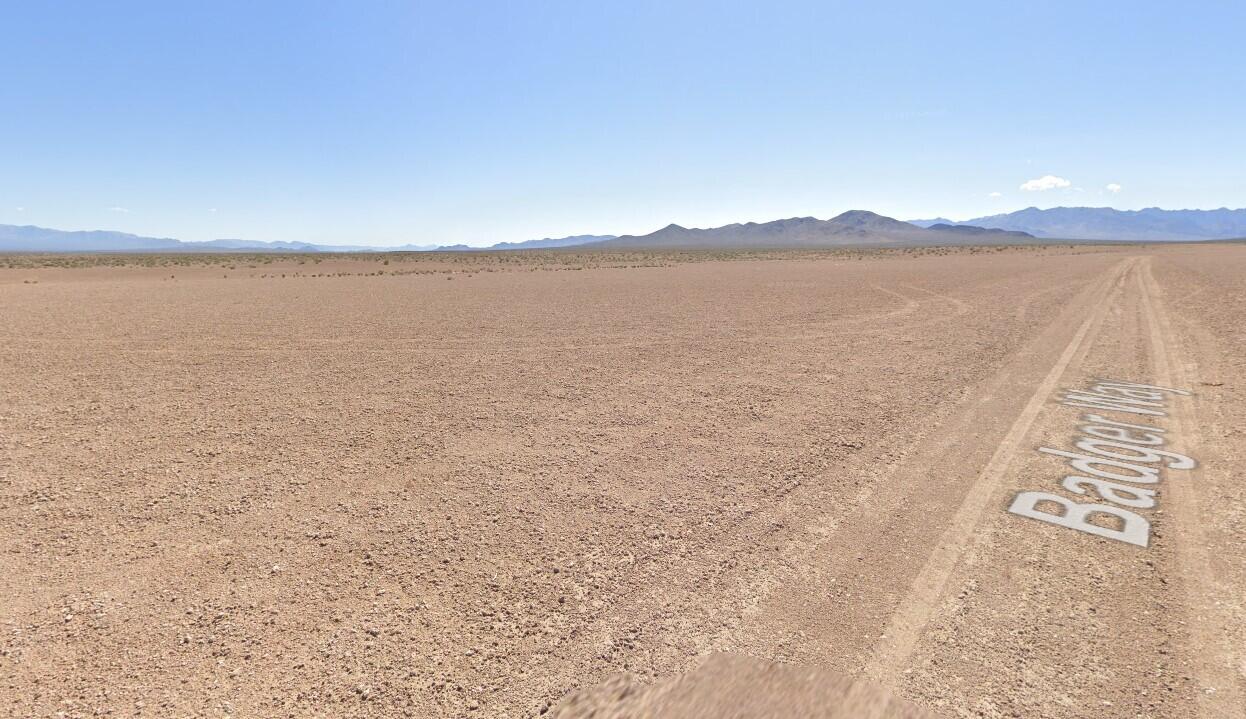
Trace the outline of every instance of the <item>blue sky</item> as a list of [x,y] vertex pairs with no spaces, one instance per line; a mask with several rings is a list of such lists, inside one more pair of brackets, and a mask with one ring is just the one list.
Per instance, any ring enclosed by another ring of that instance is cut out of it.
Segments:
[[[1246,205],[1246,10],[1240,2],[1056,2],[619,2],[11,2],[0,3],[0,223],[117,230],[190,240],[229,238],[356,244],[488,243],[584,233],[644,233],[674,221],[690,227],[867,209],[902,218],[948,216],[959,219],[1031,206],[1210,207]],[[1048,176],[1047,190],[1021,190],[1024,183]]]

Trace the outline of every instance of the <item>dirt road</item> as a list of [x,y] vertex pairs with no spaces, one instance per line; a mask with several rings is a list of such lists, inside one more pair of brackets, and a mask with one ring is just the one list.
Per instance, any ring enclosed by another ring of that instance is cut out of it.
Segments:
[[[1246,717],[1246,329],[1246,247],[1229,245],[774,256],[494,256],[465,259],[333,260],[315,265],[0,268],[0,665],[0,710],[14,716],[535,716],[620,671],[657,682],[688,672],[715,650],[823,669],[875,683],[946,717]],[[1091,409],[1062,404],[1062,397],[1107,381],[1163,387],[1163,416],[1101,411],[1102,418],[1162,429],[1163,449],[1198,461],[1191,469],[1164,465],[1146,509],[1147,547],[1009,513],[1017,494],[1038,491],[1090,503],[1062,486],[1070,460],[1038,449],[1074,452]]]

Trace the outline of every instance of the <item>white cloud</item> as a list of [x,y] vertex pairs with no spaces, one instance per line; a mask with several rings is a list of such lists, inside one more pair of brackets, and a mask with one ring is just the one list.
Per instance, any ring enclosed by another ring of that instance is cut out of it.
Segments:
[[209,207],[208,212],[212,213],[216,213],[218,210],[218,209],[214,207],[215,208],[210,208]]
[[1071,182],[1064,178],[1052,175],[1046,175],[1042,177],[1030,180],[1020,185],[1020,189],[1024,191],[1045,191],[1060,188],[1066,188],[1071,186]]
[[19,207],[15,207],[15,210],[18,212],[24,212],[25,208],[20,206]]
[[107,208],[109,212],[124,213],[128,214],[132,211],[124,207],[114,206]]
[[1108,192],[1115,193],[1119,193],[1122,189],[1122,185],[1115,183],[1110,183],[1105,186],[1105,188]]
[[1002,197],[1002,193],[997,191],[996,191],[988,193],[988,197],[994,198],[997,198]]

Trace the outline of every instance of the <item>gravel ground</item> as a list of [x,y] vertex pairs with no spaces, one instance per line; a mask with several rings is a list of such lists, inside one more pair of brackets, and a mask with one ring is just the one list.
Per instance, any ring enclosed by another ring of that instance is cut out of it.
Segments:
[[[1098,247],[862,253],[556,253],[372,258],[84,259],[77,265],[21,257],[0,268],[0,622],[0,711],[16,717],[89,716],[537,716],[622,671],[641,683],[666,682],[696,669],[712,652],[732,652],[874,682],[945,716],[1242,717],[1246,519],[1241,486],[1246,421],[1246,246]],[[1101,376],[1151,383],[1164,371],[1196,385],[1179,421],[1202,465],[1191,493],[1161,497],[1155,544],[1144,550],[1007,515],[1010,492],[1058,486],[1059,463],[1032,450],[1072,436],[1075,414],[1039,393],[1050,375],[1064,388]]]

